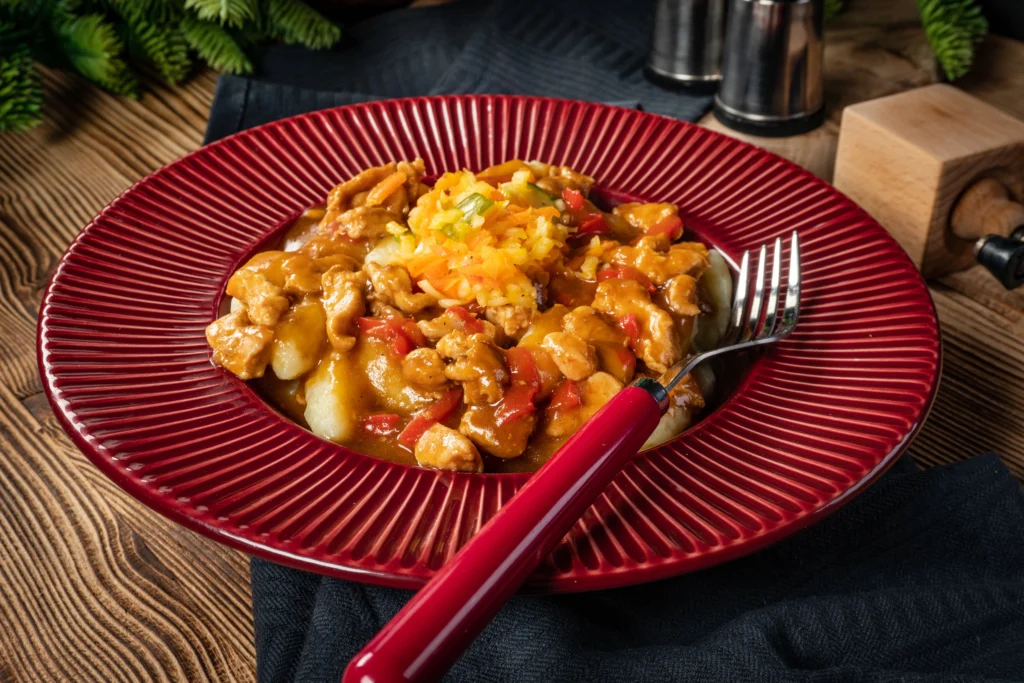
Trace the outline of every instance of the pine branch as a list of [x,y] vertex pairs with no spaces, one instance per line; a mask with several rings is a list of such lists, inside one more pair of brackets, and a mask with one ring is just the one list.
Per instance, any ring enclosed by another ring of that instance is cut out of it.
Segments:
[[90,80],[117,94],[137,96],[137,82],[121,57],[122,45],[113,26],[105,21],[101,15],[92,14],[72,19],[57,27],[57,33],[63,55],[74,69]]
[[193,10],[198,18],[216,22],[224,26],[240,27],[247,22],[256,21],[258,17],[258,11],[256,0],[185,0],[184,8]]
[[952,81],[966,74],[972,65],[975,46],[988,31],[988,25],[978,6],[971,0],[916,0],[918,5],[926,35],[947,78]]
[[211,22],[205,22],[191,16],[185,16],[181,24],[181,30],[184,38],[200,57],[216,70],[236,74],[248,74],[252,72],[252,65],[245,53],[235,40],[225,29]]
[[40,79],[29,50],[25,48],[7,57],[0,55],[0,131],[20,132],[38,125],[42,119],[41,112],[43,101]]
[[115,12],[125,21],[125,27],[123,31],[132,61],[147,61],[153,64],[168,82],[173,84],[182,81],[188,74],[191,64],[188,52],[188,44],[178,27],[178,17],[172,17],[168,20],[162,20],[158,17],[171,15],[170,6],[159,0],[109,0],[114,7]]
[[341,29],[301,0],[266,0],[266,28],[270,36],[291,44],[300,43],[312,49],[325,49],[335,44],[341,37]]

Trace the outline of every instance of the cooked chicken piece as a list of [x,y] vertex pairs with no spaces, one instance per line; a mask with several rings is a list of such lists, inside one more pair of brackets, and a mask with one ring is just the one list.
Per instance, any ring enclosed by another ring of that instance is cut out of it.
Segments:
[[421,158],[416,158],[412,162],[404,161],[397,162],[397,171],[402,172],[406,177],[405,188],[408,200],[410,206],[415,204],[419,197],[429,191],[429,188],[421,182],[422,178],[425,173],[425,161]]
[[590,343],[600,343],[618,346],[625,346],[627,341],[625,335],[607,323],[601,315],[593,308],[589,306],[579,306],[568,313],[562,320],[562,325],[565,332],[572,334]]
[[323,307],[317,298],[307,297],[293,307],[286,313],[277,326],[271,354],[271,366],[276,376],[282,380],[296,379],[316,367],[321,355],[323,344],[326,338],[326,319]]
[[223,367],[241,379],[246,380],[262,376],[269,361],[274,332],[271,328],[253,324],[246,309],[241,309],[223,316],[206,327],[206,338],[213,351],[213,362]]
[[244,266],[233,274],[226,287],[227,294],[245,303],[249,320],[258,325],[269,327],[276,325],[281,315],[288,309],[290,303],[282,287],[274,284],[265,274]]
[[699,243],[680,243],[672,244],[665,253],[657,249],[665,244],[664,235],[657,238],[645,237],[640,239],[636,246],[621,246],[603,255],[606,261],[615,265],[632,267],[642,273],[658,286],[664,285],[669,279],[681,274],[689,274],[697,280],[710,265],[706,247]]
[[345,235],[355,240],[375,240],[380,237],[387,234],[386,226],[389,222],[401,220],[401,215],[381,206],[361,206],[344,212],[336,218],[335,227],[337,234]]
[[505,459],[514,458],[523,454],[537,421],[536,413],[524,415],[498,426],[495,420],[496,406],[472,406],[464,413],[458,430],[470,439],[477,447],[493,456]]
[[[465,322],[449,310],[446,310],[439,315],[431,319],[421,320],[417,324],[421,332],[431,341],[435,341],[456,330],[461,331],[465,329]],[[494,324],[485,320],[479,320],[483,333],[492,340],[496,338],[498,331]]]
[[282,271],[286,273],[283,286],[285,293],[299,295],[316,293],[320,291],[322,270],[314,259],[303,253],[288,254],[282,261],[281,266]]
[[697,281],[691,276],[683,274],[670,279],[666,285],[664,292],[665,301],[670,311],[679,316],[686,317],[698,316],[701,312],[697,289]]
[[[645,443],[643,448],[649,448],[665,442],[677,436],[690,426],[694,414],[704,407],[704,397],[693,375],[686,375],[669,394],[669,406],[654,432]],[[672,378],[664,375],[659,381],[666,383]]]
[[365,286],[365,278],[361,272],[350,272],[339,266],[330,268],[322,277],[323,305],[326,315],[326,324],[327,334],[332,346],[339,351],[351,349],[355,344],[353,324],[356,318],[365,314],[365,304],[363,293]]
[[415,458],[420,465],[446,470],[483,473],[483,460],[478,450],[467,437],[455,430],[438,423],[424,432],[417,442],[414,451]]
[[630,225],[645,232],[666,218],[677,215],[678,209],[675,204],[665,203],[626,203],[615,207],[612,213],[625,219]]
[[595,181],[592,177],[577,172],[567,166],[552,166],[530,162],[530,167],[538,176],[537,185],[551,194],[560,195],[561,191],[567,187],[580,190],[585,195],[589,195]]
[[570,379],[576,381],[583,380],[597,371],[597,359],[594,347],[574,334],[563,332],[554,332],[547,335],[542,342],[542,346],[550,355],[561,372]]
[[369,276],[373,289],[373,297],[397,308],[407,314],[414,314],[436,303],[435,298],[425,293],[413,293],[411,280],[408,272],[403,266],[395,265],[384,266],[374,263],[366,263],[365,269]]
[[[462,383],[465,402],[470,405],[497,402],[503,397],[503,386],[509,382],[509,375],[504,362],[504,353],[483,334],[475,334],[468,338],[468,344],[459,340],[448,341],[456,332],[452,332],[438,343],[438,352],[456,360],[445,368],[444,373],[447,378]],[[453,348],[458,341],[460,348]],[[449,353],[464,350],[464,353]]]
[[322,229],[332,228],[331,224],[335,222],[341,214],[349,209],[352,205],[351,201],[357,194],[368,191],[396,171],[396,164],[392,162],[381,166],[370,168],[358,174],[349,180],[334,187],[328,195],[325,214],[320,223]]
[[425,348],[421,348],[411,351],[402,361],[402,374],[409,381],[428,388],[434,388],[444,385],[446,382],[444,361],[435,349]]
[[337,442],[349,441],[360,429],[359,415],[365,409],[370,392],[366,388],[361,369],[348,352],[331,351],[326,355],[306,382],[304,393],[306,405],[303,415],[312,432],[323,438]]
[[500,328],[507,337],[518,340],[523,336],[531,324],[535,311],[521,306],[505,305],[494,307],[486,307],[485,312],[486,319]]
[[402,313],[395,308],[376,299],[371,299],[369,302],[370,313],[376,318],[384,320],[392,318],[403,318]]
[[613,279],[602,282],[598,285],[594,308],[618,321],[631,314],[635,315],[640,329],[640,338],[634,350],[649,368],[657,372],[663,372],[682,358],[682,349],[674,323],[669,313],[652,303],[648,292],[640,283],[633,280]]
[[459,329],[455,329],[448,333],[438,340],[435,346],[436,350],[444,357],[450,359],[455,359],[465,355],[475,343],[489,341],[485,334],[468,334]]
[[321,234],[313,237],[301,247],[301,252],[313,258],[319,270],[324,271],[336,265],[351,271],[359,270],[362,266],[368,247],[366,243],[350,240],[346,236],[337,234]]
[[549,409],[546,413],[548,418],[544,428],[547,435],[557,437],[568,436],[574,433],[602,407],[619,391],[623,388],[623,384],[606,372],[598,372],[577,385],[582,402],[579,407],[567,410],[553,411]]

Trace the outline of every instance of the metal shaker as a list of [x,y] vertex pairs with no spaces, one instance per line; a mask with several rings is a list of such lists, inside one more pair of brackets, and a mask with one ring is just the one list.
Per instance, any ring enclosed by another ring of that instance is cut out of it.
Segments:
[[784,136],[800,134],[818,127],[824,120],[823,84],[823,28],[824,0],[728,0],[728,19],[724,43],[721,84],[715,99],[714,114],[723,124],[742,132],[764,136]]
[[724,34],[724,16],[726,0],[658,0],[651,47],[646,69],[647,74],[651,79],[667,85],[699,86],[705,84],[715,85],[721,77],[720,67]]

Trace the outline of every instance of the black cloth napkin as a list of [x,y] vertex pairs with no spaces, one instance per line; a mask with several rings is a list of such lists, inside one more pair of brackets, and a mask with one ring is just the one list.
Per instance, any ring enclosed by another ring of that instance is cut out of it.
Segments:
[[[450,683],[489,682],[695,681],[702,682],[1024,681],[1024,493],[993,454],[954,466],[921,472],[906,456],[874,487],[821,523],[755,555],[695,574],[635,587],[576,595],[513,598],[446,677]],[[694,121],[708,109],[711,98],[668,92],[642,80],[641,72],[651,22],[651,3],[569,0],[559,2],[467,0],[434,8],[392,11],[347,28],[341,48],[322,54],[278,45],[258,54],[256,78],[221,77],[209,119],[207,141],[292,114],[378,98],[452,92],[530,93],[619,103]],[[338,681],[346,662],[409,600],[410,592],[330,579],[253,558],[251,565],[258,680],[262,683]]]
[[254,78],[220,76],[206,132],[208,142],[243,129],[306,111],[376,99],[454,93],[526,94],[605,102],[694,121],[711,109],[711,96],[666,90],[645,80],[643,74],[653,18],[653,1],[585,0],[494,0],[464,0],[434,7],[390,11],[347,27],[338,49],[315,53],[296,46],[273,46],[256,53]]

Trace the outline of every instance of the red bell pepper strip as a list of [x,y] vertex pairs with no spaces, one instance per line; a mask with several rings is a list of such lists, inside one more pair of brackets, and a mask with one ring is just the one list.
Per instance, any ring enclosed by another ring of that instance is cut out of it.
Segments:
[[397,431],[398,423],[401,417],[397,414],[381,413],[366,415],[362,420],[362,426],[364,430],[372,434],[379,435],[386,435]]
[[618,322],[618,326],[627,336],[633,349],[635,350],[640,340],[641,334],[639,321],[636,313],[629,313],[622,317]]
[[566,410],[578,407],[582,404],[582,396],[578,386],[574,381],[567,379],[554,390],[549,406],[552,410],[559,411]]
[[529,349],[522,347],[516,346],[506,350],[506,360],[512,379],[512,383],[530,386],[540,389],[541,381],[541,376],[535,360]]
[[398,436],[399,443],[410,448],[414,448],[417,441],[434,424],[445,419],[455,412],[462,400],[462,388],[457,388],[449,391],[433,404],[415,414],[410,422]]
[[574,212],[579,212],[585,207],[585,199],[583,195],[578,189],[568,188],[564,188],[561,195],[563,200],[569,209]]
[[533,386],[516,384],[508,388],[505,392],[504,397],[495,414],[495,422],[497,426],[502,426],[507,423],[520,418],[536,410],[533,400],[539,390]]
[[388,343],[392,352],[399,356],[403,357],[416,348],[427,344],[427,340],[413,321],[400,318],[394,318],[384,321],[370,317],[361,317],[356,320],[359,331],[367,336],[379,339]]
[[587,216],[581,220],[578,226],[577,233],[581,235],[586,234],[604,234],[610,231],[603,215],[599,213],[595,213]]
[[662,219],[645,232],[646,236],[653,236],[661,234],[667,234],[673,242],[681,236],[683,227],[683,222],[677,215],[670,215]]
[[469,334],[484,333],[484,326],[482,322],[466,309],[460,306],[453,306],[445,309],[461,321],[463,325],[463,329]]
[[623,367],[625,376],[631,378],[635,374],[636,358],[632,351],[626,348],[616,349],[616,355]]
[[629,279],[637,281],[645,287],[649,293],[653,294],[657,291],[656,287],[648,277],[636,269],[626,266],[610,266],[597,272],[597,281],[600,282],[611,279]]

